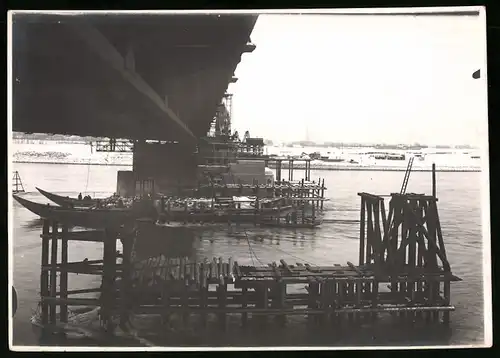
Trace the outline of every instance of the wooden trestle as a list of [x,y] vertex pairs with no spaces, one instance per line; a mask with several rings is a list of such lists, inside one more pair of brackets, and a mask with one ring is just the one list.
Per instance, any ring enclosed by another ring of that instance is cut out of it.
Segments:
[[[161,315],[166,322],[171,313],[180,313],[186,326],[190,324],[193,315],[199,316],[204,325],[210,315],[217,316],[221,327],[226,327],[227,315],[240,315],[243,326],[247,325],[250,317],[260,316],[259,321],[264,323],[267,316],[274,316],[279,324],[285,324],[288,315],[305,315],[315,322],[324,323],[329,320],[335,325],[344,320],[351,322],[371,320],[386,312],[412,322],[417,320],[450,322],[450,311],[454,310],[450,300],[450,282],[461,280],[452,274],[446,255],[436,204],[438,199],[430,196],[411,194],[392,194],[387,214],[382,197],[360,192],[361,205],[359,264],[332,265],[319,267],[303,263],[290,264],[283,260],[264,267],[240,266],[237,261],[220,259],[191,261],[186,258],[172,258],[158,257],[138,262],[134,254],[134,235],[108,231],[92,231],[70,232],[56,223],[44,221],[42,237],[42,272],[41,277],[42,323],[56,323],[56,307],[60,306],[60,321],[67,320],[67,306],[99,306],[101,318],[109,330],[113,330],[110,317],[119,315],[122,322],[127,322],[130,314],[136,313]],[[104,242],[104,259],[79,262],[67,262],[68,242],[75,240]],[[102,287],[93,289],[68,290],[68,277],[70,273],[102,275]],[[99,292],[101,297],[94,299],[74,297],[83,292]],[[307,292],[297,293],[290,292],[291,285],[306,284]],[[119,238],[123,243],[123,253],[117,256],[115,243]],[[56,262],[59,239],[62,243],[62,262]],[[58,292],[55,272],[61,272]]]

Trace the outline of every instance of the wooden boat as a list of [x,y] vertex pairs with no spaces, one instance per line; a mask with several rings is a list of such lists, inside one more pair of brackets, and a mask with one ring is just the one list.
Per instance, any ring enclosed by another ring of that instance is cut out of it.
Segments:
[[[33,202],[15,195],[13,195],[14,199],[26,208],[35,214],[43,218],[52,220],[69,225],[91,228],[109,228],[120,227],[126,223],[135,222],[136,219],[145,218],[156,219],[158,215],[157,210],[145,203],[138,202],[131,208],[70,208]],[[253,222],[257,218],[266,218],[270,216],[285,215],[289,213],[293,208],[291,206],[279,208],[268,208],[258,211],[250,209],[249,211],[221,209],[214,211],[203,212],[197,211],[187,212],[183,211],[164,213],[163,220],[168,221],[188,222],[186,221],[197,222],[209,221],[218,222]]]
[[63,207],[91,207],[97,204],[98,201],[103,199],[84,199],[80,200],[76,198],[71,198],[67,196],[62,196],[52,193],[48,192],[36,187],[37,190],[44,196],[53,202]]
[[146,216],[143,211],[135,210],[128,208],[119,209],[119,208],[106,209],[86,208],[69,208],[33,202],[15,195],[13,195],[14,199],[24,207],[42,218],[70,225],[91,228],[117,228],[142,216]]

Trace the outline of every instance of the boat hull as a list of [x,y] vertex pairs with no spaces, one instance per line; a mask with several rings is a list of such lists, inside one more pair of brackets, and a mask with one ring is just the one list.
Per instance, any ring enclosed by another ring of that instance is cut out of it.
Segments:
[[39,192],[48,199],[57,204],[63,207],[90,207],[95,206],[99,199],[94,199],[80,200],[76,198],[65,197],[52,193],[48,192],[36,187]]
[[[15,195],[13,195],[16,201],[29,210],[42,218],[51,220],[68,225],[99,229],[104,228],[117,228],[141,218],[149,218],[153,219],[153,212],[147,212],[146,208],[137,210],[131,209],[114,209],[68,208],[33,202]],[[253,222],[260,219],[267,219],[271,216],[285,216],[291,212],[293,208],[282,208],[279,210],[272,208],[259,213],[252,210],[248,212],[233,212],[224,210],[219,214],[212,212],[200,213],[202,212],[171,212],[163,217],[165,221],[184,222]]]
[[136,212],[130,209],[72,209],[33,202],[17,196],[13,195],[14,199],[24,207],[42,218],[69,225],[82,227],[99,229],[104,228],[118,228],[131,221],[139,217]]

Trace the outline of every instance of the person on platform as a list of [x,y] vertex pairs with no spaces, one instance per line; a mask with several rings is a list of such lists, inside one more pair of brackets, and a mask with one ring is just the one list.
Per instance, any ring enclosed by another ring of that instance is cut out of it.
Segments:
[[78,198],[78,200],[82,200],[82,195],[83,194],[79,193]]

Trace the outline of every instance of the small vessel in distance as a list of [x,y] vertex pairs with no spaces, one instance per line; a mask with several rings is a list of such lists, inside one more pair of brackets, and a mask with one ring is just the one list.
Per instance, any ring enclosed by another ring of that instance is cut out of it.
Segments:
[[380,160],[405,160],[406,158],[405,154],[394,153],[382,152],[368,152],[366,154],[375,159]]

